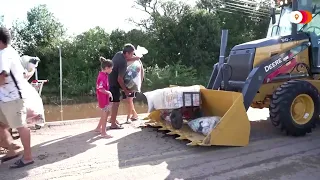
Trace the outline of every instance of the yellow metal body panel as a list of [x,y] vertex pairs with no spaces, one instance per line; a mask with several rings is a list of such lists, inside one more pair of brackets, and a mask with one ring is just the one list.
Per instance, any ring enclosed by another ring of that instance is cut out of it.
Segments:
[[[283,81],[284,82],[279,82],[273,83],[263,84],[256,95],[251,106],[251,107],[256,108],[268,108],[269,106],[269,102],[273,92],[277,88],[282,84],[285,82]],[[313,85],[320,91],[320,80],[316,80],[309,78],[300,79],[310,82]]]
[[[275,45],[257,48],[253,65],[253,67],[257,66],[266,61],[270,60],[271,56],[271,54],[275,54],[282,53],[289,50],[295,46],[300,44],[304,42],[308,42],[310,40],[306,39],[305,40],[295,41],[290,42],[286,43],[280,43]],[[281,81],[277,82],[265,84],[261,86],[253,101],[251,105],[251,107],[256,108],[265,108],[269,107],[270,101],[271,96],[275,89],[285,82],[286,81]],[[298,54],[295,58],[296,59],[298,63],[303,63],[308,67],[310,67],[309,53],[307,49]],[[294,74],[301,73],[306,74],[308,69],[304,68],[299,68],[300,73],[296,70],[298,69],[290,70],[284,73],[289,73]],[[310,78],[305,78],[305,80],[311,80],[311,76]]]
[[243,98],[242,93],[234,92],[222,91],[203,89],[201,92],[203,102],[202,107],[205,115],[210,116],[218,116],[222,117],[220,123],[213,130],[203,143],[207,145],[210,141],[210,145],[240,146],[244,146],[248,145],[249,141],[250,131],[250,124],[243,102]]
[[[293,47],[304,42],[310,41],[308,39],[304,39],[306,40],[294,41],[286,43],[281,43],[274,45],[270,46],[260,47],[256,49],[255,58],[254,57],[253,67],[255,67],[266,61],[270,60],[271,55],[281,53],[291,49]],[[308,54],[307,55],[306,53],[307,57],[306,59],[304,55],[301,59],[301,61],[299,57],[297,57],[298,62],[302,62],[302,61],[308,65],[309,65],[309,61]]]

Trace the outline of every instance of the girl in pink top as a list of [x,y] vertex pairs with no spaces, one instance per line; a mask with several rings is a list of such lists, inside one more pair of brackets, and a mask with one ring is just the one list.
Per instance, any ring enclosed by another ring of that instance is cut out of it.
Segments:
[[112,73],[113,63],[111,60],[100,57],[101,66],[101,70],[98,75],[96,83],[96,91],[99,108],[101,109],[101,117],[98,125],[96,129],[95,130],[96,132],[100,132],[102,137],[112,138],[111,137],[113,136],[111,136],[106,133],[106,129],[107,119],[109,114],[110,108],[110,99],[112,99],[113,98],[111,93],[109,90],[108,74]]

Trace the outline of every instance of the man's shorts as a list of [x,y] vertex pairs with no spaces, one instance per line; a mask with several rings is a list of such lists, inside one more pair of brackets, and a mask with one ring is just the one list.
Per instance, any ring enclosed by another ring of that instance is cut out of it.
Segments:
[[110,104],[108,105],[107,105],[103,108],[100,109],[105,112],[110,112],[111,108],[111,104]]
[[109,90],[112,94],[113,98],[113,99],[109,101],[111,102],[120,102],[120,95],[121,97],[120,88],[118,87],[110,87]]
[[25,101],[22,99],[19,99],[15,100],[7,102],[0,102],[0,122],[4,123],[2,124],[6,124],[12,128],[17,128],[25,126],[27,123],[26,124],[27,113],[27,109],[25,105]]
[[[116,87],[110,87],[109,90],[112,94],[113,96],[113,100],[110,100],[110,102],[120,102],[121,97],[122,99],[126,99],[127,97],[124,92],[124,90],[123,92],[120,88]],[[130,93],[129,97],[131,97],[135,98],[136,96],[136,92],[131,92],[133,93]]]

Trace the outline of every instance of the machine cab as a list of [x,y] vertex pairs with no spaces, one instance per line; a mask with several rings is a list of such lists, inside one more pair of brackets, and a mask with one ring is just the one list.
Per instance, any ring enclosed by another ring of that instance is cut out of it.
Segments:
[[[310,38],[311,46],[312,50],[309,52],[313,52],[310,55],[311,59],[310,60],[312,65],[311,70],[315,73],[320,73],[320,13],[320,0],[285,0],[276,2],[278,3],[274,5],[280,8],[273,8],[273,12],[271,14],[271,18],[267,34],[267,38],[281,37],[289,35],[293,35],[299,33],[307,33]],[[290,21],[290,16],[292,11],[298,11],[303,10],[309,11],[312,15],[312,20],[307,24],[292,24]]]

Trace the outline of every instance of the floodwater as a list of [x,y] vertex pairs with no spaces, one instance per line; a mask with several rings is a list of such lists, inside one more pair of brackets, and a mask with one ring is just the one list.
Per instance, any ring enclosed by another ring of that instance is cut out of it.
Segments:
[[[62,120],[73,120],[78,119],[93,118],[100,117],[100,110],[97,106],[97,102],[92,102],[88,103],[74,104],[63,105],[63,110],[62,112],[63,118]],[[61,110],[59,105],[44,105],[45,111],[46,122],[59,121],[61,121],[61,114],[60,115]],[[135,108],[138,114],[139,113],[146,113],[148,108],[147,105],[141,102],[137,102],[136,104],[135,102]],[[123,115],[127,114],[126,102],[121,102],[119,107],[118,114],[119,115]]]

